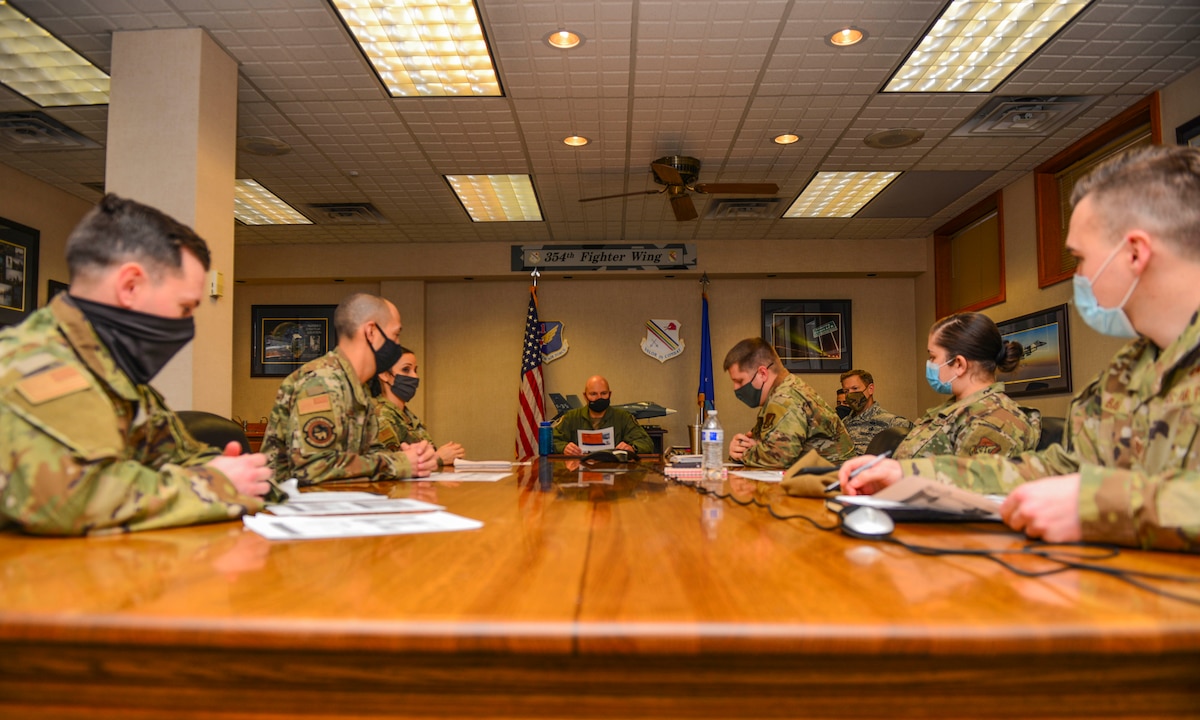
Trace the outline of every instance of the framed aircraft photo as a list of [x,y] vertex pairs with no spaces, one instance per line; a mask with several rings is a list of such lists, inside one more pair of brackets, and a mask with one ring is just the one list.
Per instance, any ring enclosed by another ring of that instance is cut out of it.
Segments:
[[1009,396],[1018,397],[1068,393],[1072,392],[1071,368],[1067,310],[1067,304],[1057,306],[997,323],[1003,339],[1020,343],[1024,349],[1021,362],[1015,370],[1009,373],[998,373],[997,379],[1005,383],[1005,391]]

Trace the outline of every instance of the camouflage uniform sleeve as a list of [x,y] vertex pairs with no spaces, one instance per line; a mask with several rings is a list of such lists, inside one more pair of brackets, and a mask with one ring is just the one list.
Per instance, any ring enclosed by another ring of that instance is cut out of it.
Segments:
[[1125,470],[1111,469],[1089,464],[1081,468],[1079,511],[1084,540],[1109,542],[1152,549],[1200,551],[1200,473],[1180,469],[1154,475]]
[[958,432],[954,439],[954,454],[960,456],[990,455],[1004,457],[1010,457],[1027,450],[1032,450],[1036,448],[1040,425],[1040,416],[1032,418],[1003,408],[999,408],[982,415],[974,415],[967,419],[966,426]]
[[[290,471],[303,486],[334,480],[352,479],[387,480],[406,478],[412,475],[411,465],[404,454],[389,452],[376,443],[376,420],[370,407],[364,418],[352,405],[352,399],[335,377],[315,373],[302,379],[295,390],[295,402],[291,405],[287,422],[291,434],[287,452]],[[364,437],[369,438],[367,452],[362,452],[362,446],[350,447],[351,441],[360,441]],[[362,430],[353,426],[355,422],[363,423]]]
[[122,436],[111,402],[98,390],[92,388],[35,403],[12,394],[0,402],[0,517],[19,524],[26,532],[44,535],[74,535],[154,529],[233,519],[262,508],[261,500],[239,494],[224,474],[198,464],[216,454],[199,450],[198,443],[181,453],[139,461]]
[[[758,443],[746,451],[743,456],[743,464],[754,467],[783,468],[790,467],[803,453],[803,448],[808,436],[808,418],[801,407],[794,405],[789,408],[774,402],[769,402],[764,406],[754,433]],[[852,442],[846,434],[846,439],[852,450]]]
[[1079,466],[1075,457],[1056,444],[1040,452],[1026,452],[1012,458],[982,455],[968,457],[948,456],[899,460],[903,477],[916,476],[930,478],[945,484],[956,485],[983,494],[1006,494],[1022,483],[1045,477],[1074,473],[1078,471]]

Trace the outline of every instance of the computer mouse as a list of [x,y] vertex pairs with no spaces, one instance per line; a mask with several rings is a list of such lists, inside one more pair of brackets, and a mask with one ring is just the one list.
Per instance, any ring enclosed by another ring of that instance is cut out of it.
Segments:
[[841,528],[844,533],[853,537],[868,539],[882,538],[891,534],[895,528],[894,521],[885,511],[867,506],[861,506],[843,512],[841,516]]

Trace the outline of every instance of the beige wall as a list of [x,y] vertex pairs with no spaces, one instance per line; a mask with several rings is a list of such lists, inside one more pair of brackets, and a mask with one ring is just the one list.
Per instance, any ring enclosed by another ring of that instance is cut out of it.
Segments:
[[64,252],[66,240],[74,226],[91,207],[90,203],[37,180],[11,167],[0,164],[0,187],[5,188],[0,194],[0,216],[35,229],[39,231],[39,274],[37,284],[37,304],[39,308],[46,303],[47,280],[51,279],[66,283],[69,279]]

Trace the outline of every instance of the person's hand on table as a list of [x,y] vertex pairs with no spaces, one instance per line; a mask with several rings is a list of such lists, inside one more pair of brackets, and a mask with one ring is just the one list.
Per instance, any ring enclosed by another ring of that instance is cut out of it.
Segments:
[[578,456],[583,454],[581,448],[574,442],[569,442],[565,447],[562,454],[570,455],[574,455]]
[[430,443],[426,441],[421,441],[417,443],[401,443],[401,450],[408,457],[413,473],[413,477],[427,477],[437,468],[437,455]]
[[620,442],[622,443],[617,444],[615,448],[617,450],[623,450],[636,455],[637,453],[636,449],[632,446],[625,442]]
[[460,444],[453,442],[448,442],[437,448],[436,455],[441,460],[443,465],[453,465],[456,459],[465,457],[465,451]]
[[866,495],[873,494],[899,481],[902,477],[901,465],[896,461],[891,459],[882,459],[871,467],[864,470],[854,478],[850,479],[850,474],[859,467],[875,460],[877,456],[871,455],[865,455],[848,460],[840,466],[838,473],[842,494],[849,495]]
[[269,480],[273,473],[267,462],[266,456],[260,453],[242,454],[240,444],[236,442],[229,442],[224,449],[223,454],[210,460],[206,465],[224,474],[231,482],[239,493],[253,497],[263,497],[271,490]]
[[1015,530],[1024,531],[1028,536],[1054,543],[1075,542],[1083,539],[1078,505],[1079,501],[1080,475],[1074,474],[1052,477],[1026,483],[1019,486],[1010,493],[1001,506],[1000,513],[1005,523]]
[[737,433],[730,442],[729,453],[731,458],[738,461],[742,461],[746,452],[753,447],[759,442],[745,433]]

